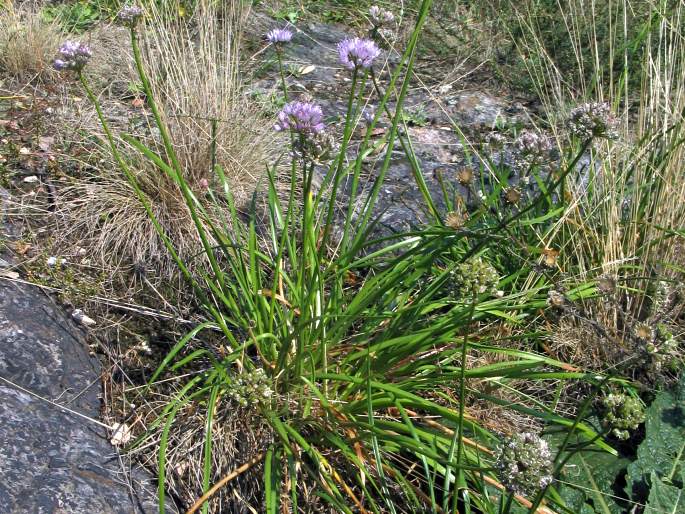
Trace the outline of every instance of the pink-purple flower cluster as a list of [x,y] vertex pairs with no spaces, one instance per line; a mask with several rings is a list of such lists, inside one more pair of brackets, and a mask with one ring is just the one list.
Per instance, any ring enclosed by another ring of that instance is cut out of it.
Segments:
[[126,6],[119,11],[117,15],[117,21],[123,25],[127,26],[131,28],[135,27],[140,19],[141,19],[144,13],[143,9],[137,6]]
[[290,42],[294,34],[290,30],[283,28],[277,28],[271,30],[266,34],[266,38],[269,43],[276,45],[281,45]]
[[361,68],[370,68],[373,62],[380,54],[380,50],[376,44],[372,40],[355,37],[343,40],[338,45],[339,58],[342,64],[349,69]]
[[529,167],[540,163],[552,149],[552,145],[550,140],[544,133],[527,130],[523,130],[519,135],[515,141],[516,159],[519,165],[523,167]]
[[618,121],[611,111],[610,106],[606,103],[596,102],[592,102],[578,106],[572,110],[567,124],[572,134],[581,139],[586,140],[593,138],[599,138],[614,139],[618,137],[617,129]]
[[80,72],[88,62],[92,55],[90,48],[86,45],[80,42],[66,41],[58,48],[58,57],[53,61],[53,66],[57,71],[70,70]]
[[287,103],[279,114],[277,122],[273,128],[278,131],[290,130],[306,136],[312,136],[324,130],[323,115],[321,107],[313,103],[296,101]]

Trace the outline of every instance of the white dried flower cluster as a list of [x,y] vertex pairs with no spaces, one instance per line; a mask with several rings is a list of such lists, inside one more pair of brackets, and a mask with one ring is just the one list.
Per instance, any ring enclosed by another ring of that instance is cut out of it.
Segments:
[[530,494],[546,487],[553,482],[552,471],[552,456],[547,442],[535,434],[525,432],[515,434],[505,440],[503,444],[499,447],[495,467],[498,472],[500,480],[505,487],[507,491],[517,494]]
[[609,104],[601,102],[592,102],[578,106],[571,111],[567,124],[571,134],[583,140],[588,140],[594,138],[616,139],[618,137],[617,128],[617,120],[611,111]]
[[264,402],[273,396],[273,392],[271,380],[262,368],[258,368],[252,371],[244,371],[241,373],[233,376],[233,380],[228,387],[228,396],[242,407],[246,407]]

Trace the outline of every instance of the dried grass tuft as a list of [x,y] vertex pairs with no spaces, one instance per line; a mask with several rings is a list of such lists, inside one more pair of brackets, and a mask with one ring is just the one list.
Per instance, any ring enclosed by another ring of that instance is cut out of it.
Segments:
[[[219,188],[218,180],[213,171],[213,164],[222,166],[234,197],[239,204],[248,199],[264,177],[270,142],[269,125],[246,99],[239,76],[239,42],[244,10],[234,0],[219,2],[199,2],[190,19],[170,19],[161,7],[149,6],[149,20],[140,37],[143,43],[143,57],[158,105],[168,126],[187,182],[199,198],[206,198],[208,212],[214,212],[206,193],[207,187]],[[71,144],[83,146],[87,161],[86,170],[59,192],[57,207],[59,244],[74,240],[92,254],[105,269],[127,268],[137,272],[144,271],[152,284],[157,286],[163,282],[179,283],[178,270],[124,176],[116,167],[106,149],[92,142],[92,134],[102,135],[93,109],[68,99],[59,117],[64,124],[58,132],[70,131]],[[112,98],[122,87],[112,89],[106,78],[97,74],[111,68],[111,55],[119,55],[121,72],[115,75],[120,87],[132,66],[130,52],[118,33],[98,35],[93,67],[87,68],[94,84],[103,83],[101,97],[106,115],[116,132],[134,133],[164,156],[156,128],[152,127],[149,110],[129,91],[124,102]],[[142,189],[181,257],[189,261],[192,269],[197,269],[201,246],[196,230],[178,187],[163,172],[142,159],[135,150],[121,143],[135,170]],[[224,217],[217,213],[216,224],[226,226]]]
[[45,22],[36,10],[29,8],[24,9],[14,8],[11,3],[4,9],[0,8],[0,69],[11,78],[27,82],[35,80],[46,81],[52,80],[57,74],[52,67],[54,56],[62,37],[56,24]]
[[[275,435],[270,427],[256,410],[239,408],[229,400],[220,398],[216,407],[212,424],[212,459],[209,488],[237,469],[243,468],[242,472],[237,474],[208,501],[209,511],[233,514],[240,514],[263,511],[263,461],[259,458],[274,440]],[[196,405],[189,405],[179,410],[170,429],[166,449],[166,489],[168,494],[182,504],[183,509],[188,509],[203,495],[204,465],[204,451],[207,423],[207,411],[198,409]],[[158,473],[158,456],[164,427],[164,423],[147,434],[140,451],[136,450],[134,454],[142,464]]]

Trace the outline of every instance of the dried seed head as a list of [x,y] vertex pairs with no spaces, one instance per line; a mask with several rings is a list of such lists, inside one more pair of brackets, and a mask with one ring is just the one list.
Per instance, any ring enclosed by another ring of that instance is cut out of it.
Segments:
[[604,294],[610,294],[615,292],[617,284],[615,278],[609,275],[603,275],[598,278],[597,285],[599,291]]
[[445,221],[445,225],[455,230],[460,229],[464,227],[465,223],[468,219],[468,215],[459,213],[460,212],[452,211],[447,214]]
[[642,322],[637,324],[634,329],[635,331],[635,335],[640,339],[646,341],[653,341],[655,337],[656,333],[655,329],[650,324]]
[[566,304],[566,300],[563,294],[553,289],[548,292],[548,298],[547,303],[552,307],[558,308],[562,308]]
[[462,167],[457,173],[457,179],[460,184],[464,186],[468,186],[472,183],[474,176],[474,172],[472,168],[468,167]]
[[510,187],[505,190],[504,197],[506,202],[513,205],[517,204],[520,200],[522,195],[520,190],[516,187]]

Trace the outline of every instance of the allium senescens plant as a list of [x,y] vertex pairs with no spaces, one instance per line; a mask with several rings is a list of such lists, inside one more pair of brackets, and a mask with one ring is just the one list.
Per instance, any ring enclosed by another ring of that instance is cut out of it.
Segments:
[[[446,227],[434,204],[435,222],[406,234],[377,235],[379,193],[400,145],[413,167],[416,186],[431,203],[419,162],[403,129],[403,105],[412,79],[419,35],[432,2],[423,0],[405,51],[383,85],[377,82],[373,69],[381,49],[370,39],[350,38],[337,45],[338,58],[353,73],[337,153],[327,163],[317,162],[311,149],[325,132],[324,113],[316,101],[288,98],[273,127],[288,136],[282,158],[290,161],[290,186],[285,196],[276,186],[280,166],[269,167],[265,210],[239,211],[221,166],[215,166],[202,192],[215,201],[210,207],[202,204],[186,179],[143,66],[135,24],[124,14],[119,19],[129,28],[136,67],[159,135],[159,149],[152,149],[136,137],[124,135],[124,139],[178,186],[202,244],[202,259],[193,262],[194,272],[180,257],[149,204],[118,145],[79,64],[72,65],[97,110],[116,161],[136,192],[163,243],[192,287],[206,319],[176,343],[150,379],[150,387],[168,370],[191,367],[190,377],[151,428],[162,431],[158,460],[160,512],[164,512],[166,473],[172,469],[165,450],[180,408],[194,401],[211,411],[222,401],[241,407],[253,403],[255,416],[271,430],[264,449],[241,468],[262,476],[263,494],[253,508],[259,512],[303,511],[313,495],[335,512],[456,512],[464,502],[483,512],[492,512],[490,485],[513,496],[548,488],[552,480],[551,451],[539,437],[526,433],[504,443],[493,472],[492,451],[499,439],[468,412],[472,400],[503,403],[609,451],[609,447],[582,419],[568,420],[546,405],[531,407],[527,397],[511,390],[506,400],[472,386],[482,379],[495,389],[510,381],[586,379],[584,374],[545,354],[509,349],[481,327],[503,319],[518,325],[544,308],[549,284],[540,278],[540,285],[512,294],[503,291],[524,278],[523,271],[495,258],[493,249],[511,244],[501,235],[535,237],[554,217],[537,216],[535,210],[555,201],[554,192],[575,166],[579,155],[550,182],[548,189],[503,217],[484,208],[459,226]],[[222,494],[220,478],[230,470],[214,469],[212,423],[206,425],[201,496],[189,512],[207,507],[212,494]],[[367,115],[364,133],[354,146],[349,144],[369,89],[369,78],[378,102],[377,112]],[[525,136],[518,145],[521,155],[538,157],[549,149],[542,138]],[[380,155],[368,189],[361,191],[362,174],[370,154]],[[569,302],[591,295],[592,286],[581,285],[564,291]],[[372,135],[381,112],[390,120],[381,142],[373,142]],[[211,328],[222,349],[216,352],[196,340]],[[266,39],[277,47],[291,38],[279,28]],[[219,225],[207,210],[216,209],[231,222]],[[280,50],[278,60],[284,95],[288,96]],[[470,359],[469,351],[477,351],[480,359]],[[227,493],[221,501],[233,501]]]

